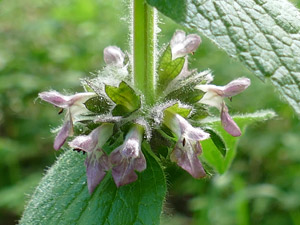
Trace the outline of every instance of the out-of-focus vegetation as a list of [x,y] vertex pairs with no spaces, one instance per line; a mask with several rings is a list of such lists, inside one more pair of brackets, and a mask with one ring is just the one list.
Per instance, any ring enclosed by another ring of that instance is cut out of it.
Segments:
[[[54,136],[49,131],[59,125],[63,117],[57,114],[58,110],[36,99],[38,92],[53,89],[67,93],[80,90],[79,79],[100,68],[103,64],[102,50],[109,45],[118,45],[124,50],[128,50],[128,14],[125,3],[120,0],[105,1],[101,0],[3,0],[0,4],[0,178],[0,224],[15,224],[22,212],[25,203],[47,167],[51,166],[59,152],[55,152],[52,147]],[[249,127],[240,142],[237,156],[230,170],[223,176],[216,176],[202,180],[195,180],[174,165],[168,168],[169,188],[162,224],[192,224],[223,225],[242,224],[287,225],[300,223],[300,122],[290,107],[282,101],[271,85],[261,82],[242,65],[229,57],[203,37],[203,43],[198,50],[192,60],[193,67],[198,67],[200,71],[209,68],[214,71],[216,84],[224,84],[237,77],[246,76],[252,79],[252,86],[242,94],[234,98],[230,105],[231,112],[247,113],[262,109],[273,108],[278,115],[277,119]],[[161,17],[160,44],[167,42],[179,27],[168,19]]]

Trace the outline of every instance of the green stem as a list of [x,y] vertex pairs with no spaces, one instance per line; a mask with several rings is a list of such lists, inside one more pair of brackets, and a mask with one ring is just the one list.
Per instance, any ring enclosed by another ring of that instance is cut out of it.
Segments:
[[149,104],[154,104],[154,95],[155,63],[156,31],[155,33],[156,21],[156,14],[155,9],[150,6],[143,0],[133,0],[133,61],[134,67],[133,65],[134,82],[136,87],[144,94],[146,103]]

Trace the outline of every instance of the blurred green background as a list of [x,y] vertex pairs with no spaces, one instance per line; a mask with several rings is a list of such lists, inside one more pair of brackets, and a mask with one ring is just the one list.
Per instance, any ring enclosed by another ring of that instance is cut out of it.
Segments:
[[[61,123],[63,117],[57,114],[57,109],[36,99],[39,92],[52,89],[70,92],[80,91],[79,79],[103,67],[102,50],[109,45],[116,45],[128,52],[128,13],[125,3],[119,0],[3,0],[0,4],[0,225],[16,224],[30,195],[48,167],[52,165],[59,153],[54,151],[52,147],[54,136],[50,131]],[[209,68],[213,70],[215,77],[215,84],[222,85],[237,77],[244,76],[251,78],[252,84],[248,90],[233,99],[229,106],[232,113],[250,113],[262,109],[274,109],[278,115],[276,119],[251,126],[240,140],[237,156],[228,172],[222,176],[215,175],[211,179],[195,180],[186,173],[174,166],[167,169],[169,192],[166,201],[162,218],[162,225],[196,225],[200,224],[209,225],[246,225],[250,224],[277,225],[300,224],[300,124],[299,119],[268,82],[263,83],[246,69],[242,64],[230,58],[202,36],[204,42],[191,60],[190,67],[196,67],[200,71]],[[160,14],[160,26],[162,30],[159,35],[160,45],[170,40],[174,31],[181,28]],[[293,2],[300,7],[300,0]]]

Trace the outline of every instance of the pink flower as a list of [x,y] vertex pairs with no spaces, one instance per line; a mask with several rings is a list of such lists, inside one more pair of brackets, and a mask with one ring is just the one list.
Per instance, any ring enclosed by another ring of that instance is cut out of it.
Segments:
[[177,58],[182,57],[188,54],[189,53],[195,52],[196,50],[199,46],[201,42],[201,38],[197,35],[195,34],[191,34],[186,36],[185,32],[180,30],[177,30],[174,34],[170,42],[170,44],[172,55],[172,60],[174,60]]
[[109,46],[104,49],[104,60],[106,64],[114,65],[118,67],[123,67],[123,66],[125,55],[121,50],[121,49],[115,46]]
[[200,141],[204,140],[209,138],[209,134],[205,132],[200,128],[195,128],[186,120],[178,114],[174,114],[168,111],[165,111],[164,123],[170,130],[176,134],[178,140],[170,156],[172,162],[176,162],[178,166],[190,173],[193,177],[197,178],[201,178],[207,175],[206,174],[198,157],[202,152]]
[[43,100],[63,109],[67,109],[66,117],[65,118],[65,122],[56,137],[54,143],[54,149],[56,150],[60,149],[66,140],[68,136],[71,136],[73,132],[73,120],[75,116],[83,113],[88,111],[87,110],[83,103],[84,103],[90,98],[96,95],[94,94],[96,93],[85,92],[87,93],[79,93],[72,95],[68,96],[64,95],[61,94],[56,91],[51,91],[47,92],[43,92],[39,93],[39,97]]
[[207,85],[199,85],[195,87],[205,92],[206,92],[203,97],[199,102],[208,105],[218,108],[221,112],[221,121],[222,125],[227,132],[233,136],[240,136],[241,134],[240,128],[237,125],[234,121],[229,115],[227,106],[225,105],[224,98],[228,97],[229,98],[230,98],[240,93],[246,89],[251,84],[250,79],[246,78],[239,78],[237,79],[232,81],[226,85],[225,86]]
[[112,171],[112,175],[117,187],[131,183],[137,180],[138,177],[134,170],[141,172],[146,169],[146,161],[141,149],[141,144],[143,137],[144,128],[136,123],[130,130],[126,136],[124,143],[113,151],[110,155],[110,161],[113,166]]
[[102,147],[110,137],[113,132],[113,124],[105,123],[95,129],[88,135],[83,135],[76,137],[73,141],[69,142],[69,146],[74,149],[83,151],[87,153],[87,157],[85,162],[87,173],[87,179],[89,192],[92,193],[97,186],[103,179],[106,173],[111,167],[108,158],[106,154],[102,149]]

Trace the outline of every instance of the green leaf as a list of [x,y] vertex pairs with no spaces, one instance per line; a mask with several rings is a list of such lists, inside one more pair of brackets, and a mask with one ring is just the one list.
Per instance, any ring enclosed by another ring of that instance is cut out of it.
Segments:
[[124,225],[139,224],[155,225],[159,223],[163,200],[166,193],[166,188],[165,177],[161,167],[155,159],[146,152],[147,168],[144,172],[140,173],[137,181],[128,185],[117,188],[110,174],[107,175],[96,189],[91,196],[88,192],[86,181],[86,175],[84,163],[85,156],[70,150],[63,154],[49,171],[38,186],[29,202],[21,219],[20,224],[41,224],[54,225],[58,224],[63,225],[75,224],[80,225],[107,224],[120,224]]
[[226,147],[224,141],[220,135],[214,131],[210,129],[206,129],[206,133],[207,131],[210,135],[210,137],[215,146],[219,151],[222,155],[224,158],[226,155]]
[[92,112],[100,114],[104,114],[108,113],[111,106],[111,104],[105,98],[98,96],[90,99],[84,103],[87,109]]
[[192,108],[191,107],[187,107],[181,106],[177,103],[168,108],[168,110],[169,110],[177,114],[181,115],[181,116],[186,118],[187,117],[188,117],[192,110]]
[[130,87],[129,87],[124,81],[119,84],[119,87],[117,87],[106,85],[105,87],[105,91],[108,96],[113,102],[117,104],[113,111],[113,115],[116,116],[123,116],[136,110],[140,107],[141,103],[140,101],[140,97],[136,95],[135,91]]
[[197,121],[205,118],[209,115],[208,110],[203,106],[205,105],[197,103],[193,105],[193,113],[190,118],[192,120],[193,120]]
[[[237,145],[239,138],[233,137],[224,130],[219,119],[216,118],[206,121],[210,129],[214,131],[214,133],[218,134],[218,143],[216,143],[216,136],[201,142],[203,149],[203,156],[206,161],[216,169],[218,173],[223,174],[228,169],[234,158],[236,154]],[[242,132],[245,132],[245,128],[249,125],[255,122],[268,120],[274,117],[275,113],[272,111],[263,111],[251,114],[233,116],[234,120],[240,128]],[[219,141],[222,141],[226,148],[226,154],[221,153],[220,150],[221,145],[220,145]],[[255,140],[252,141],[255,142]]]
[[204,92],[200,90],[195,88],[195,86],[206,82],[205,79],[206,76],[211,73],[209,70],[207,70],[200,73],[195,72],[197,71],[190,72],[192,73],[188,76],[183,78],[172,84],[173,85],[167,89],[171,89],[171,90],[167,95],[165,98],[166,100],[175,99],[179,99],[183,103],[190,104],[194,104],[198,102],[203,96]]
[[223,49],[232,57],[237,58],[241,61],[260,78],[270,77],[272,82],[293,108],[300,116],[300,18],[300,13],[293,5],[286,0],[200,0],[196,1],[192,0],[146,0],[150,5],[154,6],[164,14],[180,24],[188,28],[197,30],[206,36]]
[[172,60],[172,58],[171,49],[169,45],[161,57],[159,61],[158,74],[158,91],[163,92],[169,83],[175,78],[179,75],[183,68],[185,60],[185,58],[183,57],[178,58],[174,60]]

